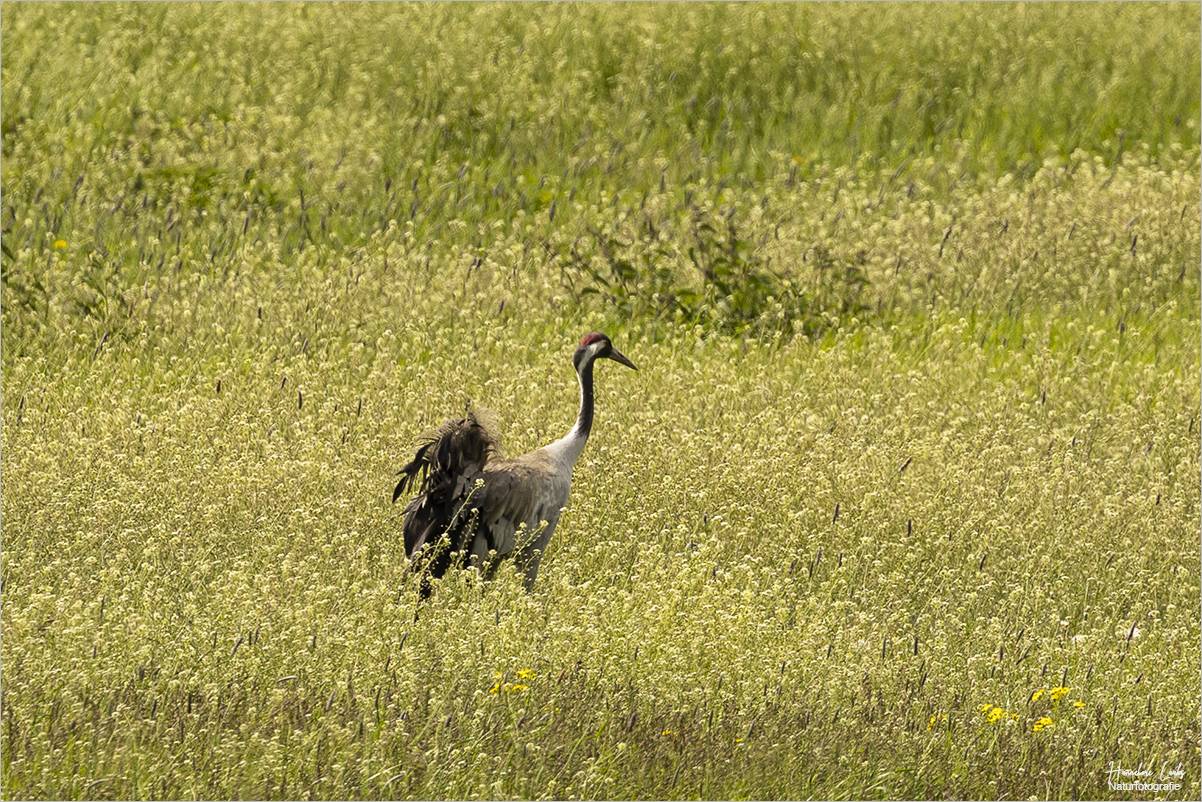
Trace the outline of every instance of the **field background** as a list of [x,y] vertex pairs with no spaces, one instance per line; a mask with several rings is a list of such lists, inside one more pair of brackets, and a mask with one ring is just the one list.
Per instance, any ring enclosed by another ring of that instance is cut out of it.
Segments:
[[[0,789],[6,798],[1150,798],[1107,788],[1110,766],[1181,769],[1181,789],[1166,798],[1199,797],[1200,19],[1199,4],[654,6],[5,4],[0,9],[2,41],[2,415],[0,419]],[[605,330],[640,369],[598,366],[598,422],[576,471],[572,500],[531,595],[510,571],[488,585],[453,576],[422,606],[407,575],[392,477],[423,432],[473,401],[496,411],[511,456],[561,437],[577,412],[572,348],[589,329]]]

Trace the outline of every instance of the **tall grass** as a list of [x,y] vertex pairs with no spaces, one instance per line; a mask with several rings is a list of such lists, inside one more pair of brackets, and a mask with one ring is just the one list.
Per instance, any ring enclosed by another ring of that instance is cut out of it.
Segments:
[[[3,184],[0,626],[0,781],[5,796],[55,798],[680,798],[1109,797],[1112,766],[1183,770],[1174,798],[1199,795],[1199,254],[1199,18],[1196,4],[1100,6],[287,6],[5,5],[0,8]],[[638,375],[598,369],[598,423],[576,472],[572,499],[532,595],[507,571],[491,584],[454,574],[422,605],[409,578],[389,481],[420,433],[472,401],[497,411],[507,453],[523,453],[563,434],[575,414],[574,339],[602,328],[640,365]]]

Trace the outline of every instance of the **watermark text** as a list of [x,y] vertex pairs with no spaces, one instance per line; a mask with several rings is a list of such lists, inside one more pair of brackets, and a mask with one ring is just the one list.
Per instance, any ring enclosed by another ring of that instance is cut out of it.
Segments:
[[1161,765],[1159,772],[1141,762],[1136,768],[1126,767],[1119,761],[1110,761],[1109,767],[1105,772],[1108,776],[1108,786],[1110,790],[1160,792],[1181,790],[1185,770],[1179,762],[1175,768],[1166,763]]

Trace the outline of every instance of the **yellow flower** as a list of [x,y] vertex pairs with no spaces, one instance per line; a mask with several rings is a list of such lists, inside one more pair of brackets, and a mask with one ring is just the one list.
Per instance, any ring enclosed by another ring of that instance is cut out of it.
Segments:
[[1070,688],[1065,686],[1059,686],[1051,690],[1051,696],[1053,701],[1057,701],[1062,697],[1070,692]]
[[523,684],[517,684],[503,683],[498,680],[489,691],[490,694],[497,694],[503,692],[520,692],[528,689],[528,686]]
[[929,731],[934,728],[936,724],[940,721],[946,721],[949,717],[945,715],[936,714],[931,717],[928,725],[927,730]]
[[1074,701],[1074,707],[1080,708],[1086,706],[1084,702],[1080,701]]
[[1041,717],[1034,725],[1033,731],[1037,732],[1045,728],[1051,728],[1055,726],[1055,722],[1051,719],[1047,717]]
[[[504,682],[504,675],[500,673],[496,673],[496,681],[489,690],[489,693],[495,695],[508,692],[519,692],[528,690],[528,685],[520,683],[514,683]],[[522,679],[527,680],[537,678],[537,673],[531,670],[523,669],[514,672],[517,679]]]
[[[1012,719],[1016,719],[1018,714],[1008,713],[1000,706],[989,704],[983,704],[978,707],[980,711],[986,718],[985,724],[994,724],[1008,717]],[[948,717],[943,716],[944,720]]]
[[665,729],[662,733],[663,736],[675,736],[675,732],[669,729]]
[[1041,698],[1044,693],[1046,689],[1041,689],[1036,690],[1032,695],[1031,701],[1036,701]]
[[67,241],[60,239],[56,239],[53,244],[54,249],[67,249]]

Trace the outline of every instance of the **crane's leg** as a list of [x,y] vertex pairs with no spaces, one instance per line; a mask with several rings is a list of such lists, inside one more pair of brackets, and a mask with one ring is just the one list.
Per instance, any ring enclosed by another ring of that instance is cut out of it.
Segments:
[[481,573],[485,572],[490,560],[490,550],[487,538],[482,532],[478,532],[473,539],[468,556],[469,564],[474,565]]
[[556,520],[548,522],[541,530],[536,530],[528,543],[524,544],[517,554],[517,561],[519,569],[524,575],[524,587],[528,592],[532,591],[542,558],[554,532],[558,516],[555,516]]
[[532,592],[537,575],[542,554],[541,551],[534,551],[533,553],[525,557],[522,568],[524,575],[523,583],[524,587],[527,592]]

